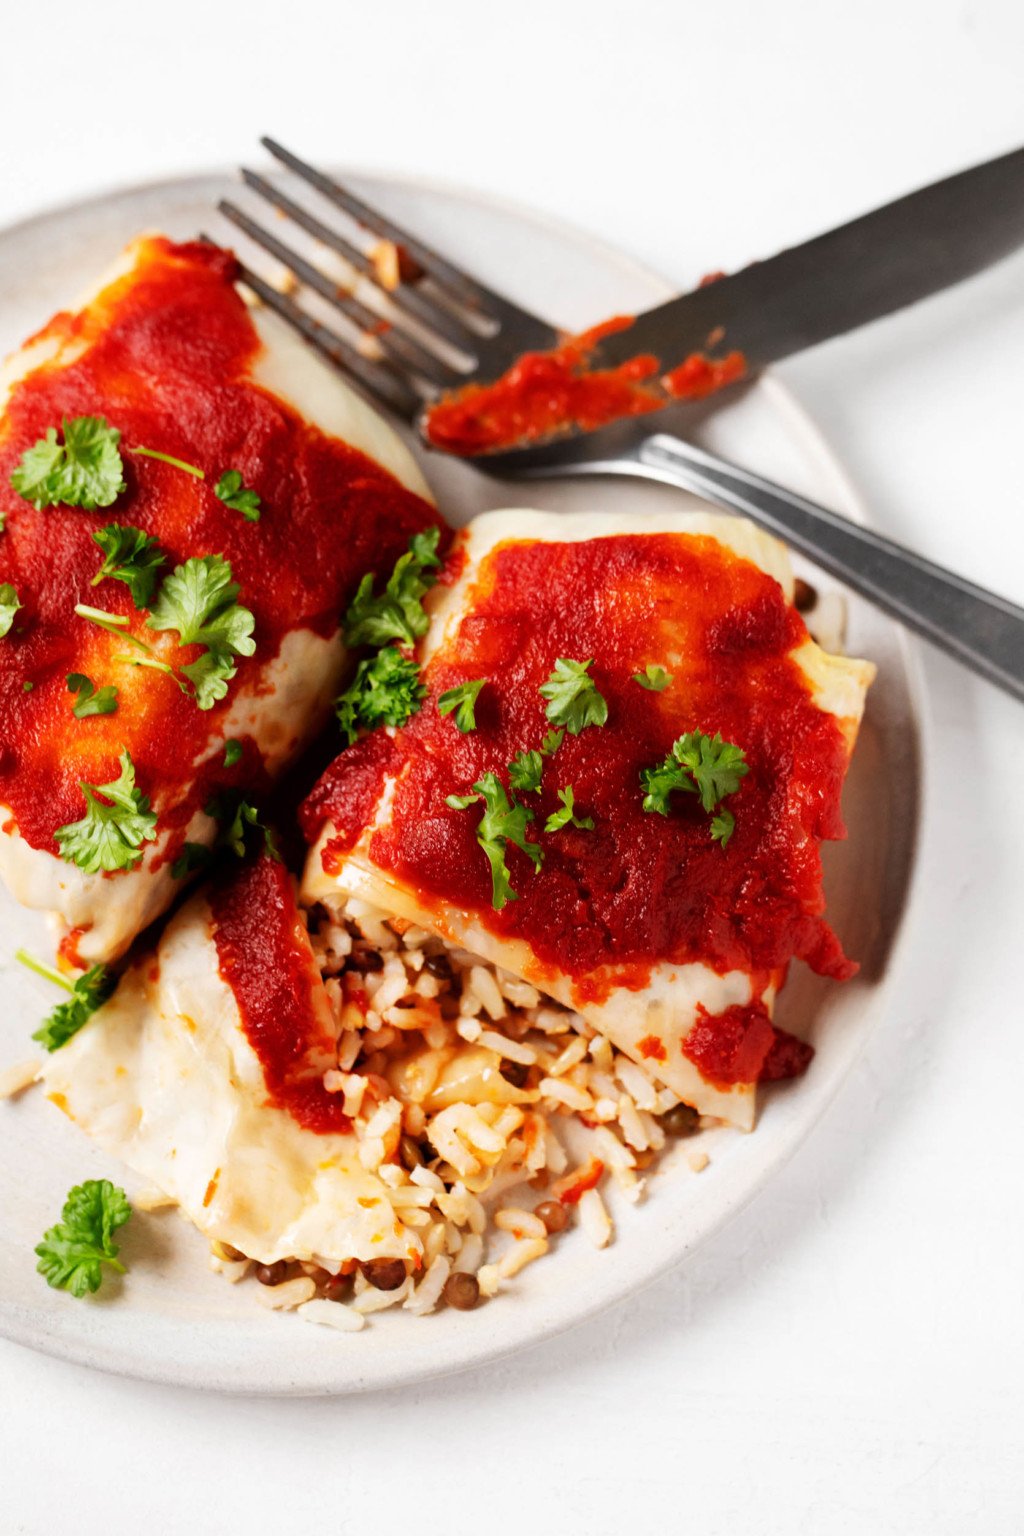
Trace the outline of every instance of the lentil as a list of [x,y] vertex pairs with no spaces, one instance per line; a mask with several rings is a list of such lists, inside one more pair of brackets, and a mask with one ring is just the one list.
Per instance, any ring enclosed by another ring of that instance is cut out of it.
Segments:
[[519,1062],[506,1058],[502,1058],[499,1068],[500,1075],[513,1086],[519,1088],[525,1086],[529,1073],[529,1067],[524,1063]]
[[694,1134],[699,1129],[699,1116],[696,1110],[685,1104],[679,1103],[661,1117],[661,1124],[664,1130],[670,1135],[678,1137],[686,1137]]
[[456,1272],[450,1275],[443,1288],[442,1295],[445,1302],[457,1310],[472,1310],[478,1303],[480,1296],[480,1285],[475,1275],[463,1272]]
[[271,1264],[258,1264],[255,1270],[256,1279],[264,1286],[274,1286],[284,1281],[288,1268],[287,1261],[279,1260]]
[[548,1233],[553,1234],[563,1231],[568,1223],[568,1214],[561,1202],[556,1200],[541,1202],[535,1209],[534,1214],[539,1217]]
[[396,1258],[380,1258],[361,1262],[360,1267],[365,1278],[370,1285],[381,1291],[391,1291],[399,1288],[406,1280],[406,1268],[403,1260]]

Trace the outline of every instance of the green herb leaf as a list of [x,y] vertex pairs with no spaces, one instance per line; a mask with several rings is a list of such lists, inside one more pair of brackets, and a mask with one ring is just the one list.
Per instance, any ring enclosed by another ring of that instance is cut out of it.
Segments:
[[53,427],[24,454],[10,477],[15,490],[39,509],[59,504],[79,507],[89,510],[110,505],[125,488],[122,459],[118,447],[121,432],[109,426],[103,417],[85,416],[63,420],[63,443],[58,442],[57,429]]
[[[668,816],[670,795],[674,791],[699,794],[703,808],[708,812],[715,811],[725,797],[735,792],[749,769],[743,749],[722,739],[719,732],[713,738],[700,731],[683,734],[673,745],[672,752],[658,765],[641,771],[640,778],[644,792],[643,809]],[[733,830],[734,820],[730,812],[723,812],[719,827],[712,825],[712,836],[725,846]]]
[[577,735],[587,726],[603,726],[607,720],[607,703],[587,673],[593,662],[593,658],[584,662],[559,657],[548,681],[539,688],[540,694],[550,701],[545,709],[546,716],[553,724],[565,727],[572,735]]
[[441,694],[438,699],[438,710],[443,717],[454,711],[456,728],[463,734],[476,730],[475,709],[475,702],[487,679],[482,678],[466,682]]
[[505,854],[509,842],[522,850],[538,870],[544,854],[539,846],[527,840],[527,826],[533,819],[533,812],[510,798],[495,774],[490,771],[472,786],[475,794],[464,796],[448,796],[445,803],[456,809],[467,809],[475,800],[482,799],[486,808],[477,829],[477,840],[489,860],[492,876],[492,904],[495,910],[501,911],[508,901],[517,899],[517,893],[512,889]]
[[142,446],[132,446],[130,450],[134,454],[162,462],[183,471],[200,480],[205,479],[205,473],[201,468],[161,451]]
[[103,552],[105,559],[91,582],[95,586],[109,576],[128,585],[135,607],[141,609],[148,607],[156,582],[158,569],[166,562],[156,540],[137,527],[112,523],[93,533],[93,538]]
[[643,673],[633,674],[633,680],[648,691],[659,692],[664,691],[674,679],[661,665],[649,663]]
[[670,810],[669,797],[675,789],[683,793],[697,794],[696,787],[689,773],[669,754],[661,763],[651,768],[641,770],[640,779],[644,794],[642,805],[645,811],[668,816]]
[[39,1260],[37,1270],[52,1288],[68,1290],[77,1299],[97,1291],[101,1283],[103,1264],[123,1274],[125,1267],[118,1259],[119,1247],[113,1241],[113,1233],[129,1220],[132,1210],[124,1191],[107,1180],[88,1180],[70,1191],[63,1208],[61,1221],[47,1231],[35,1250]]
[[743,749],[723,740],[719,732],[711,737],[699,731],[684,734],[673,745],[672,756],[690,770],[700,795],[703,808],[708,812],[714,811],[723,799],[737,790],[742,779],[750,771]]
[[570,824],[584,830],[592,830],[595,822],[589,817],[580,818],[575,815],[574,806],[574,792],[572,786],[567,786],[557,792],[563,808],[550,814],[545,823],[545,832],[554,832]]
[[540,750],[546,756],[551,756],[558,750],[564,738],[565,730],[552,730],[547,733],[543,739]]
[[509,765],[509,776],[510,786],[515,790],[522,792],[536,792],[540,790],[543,770],[543,752],[536,750],[520,752]]
[[118,979],[102,964],[94,965],[72,983],[57,971],[36,960],[23,950],[17,950],[16,959],[39,975],[59,986],[69,995],[66,1001],[56,1005],[32,1037],[50,1053],[61,1047],[76,1034],[92,1015],[113,993]]
[[10,631],[16,614],[22,607],[15,588],[9,583],[2,583],[0,587],[0,638],[5,637]]
[[172,879],[179,880],[198,870],[205,869],[213,860],[214,854],[211,848],[203,844],[186,841],[182,846],[182,852],[174,861],[171,868]]
[[403,656],[395,646],[387,646],[372,657],[360,662],[351,685],[336,702],[336,715],[347,745],[354,741],[361,727],[372,728],[379,725],[401,726],[420,708],[427,691],[421,682],[419,668],[415,662]]
[[732,813],[727,809],[723,808],[714,817],[711,824],[711,835],[713,840],[720,842],[723,848],[727,846],[735,827],[735,819]]
[[[264,849],[270,857],[280,862],[280,855],[274,833],[262,820],[257,807],[234,792],[228,792],[215,798],[205,806],[205,813],[220,824],[217,846],[228,847],[238,858],[245,857],[248,829],[262,833]],[[184,853],[183,858],[196,857]],[[185,845],[192,848],[198,845]]]
[[241,472],[235,469],[229,469],[222,474],[215,487],[215,495],[230,509],[240,512],[246,520],[257,523],[260,519],[261,499],[255,491],[244,486]]
[[63,860],[74,863],[88,874],[131,868],[142,858],[141,844],[155,840],[156,816],[151,812],[149,799],[136,788],[134,766],[130,754],[124,749],[119,758],[121,772],[117,779],[102,785],[79,783],[87,802],[86,815],[79,821],[59,828],[55,834]]
[[218,555],[191,558],[165,578],[147,623],[154,630],[177,630],[181,644],[198,644],[206,648],[202,656],[180,670],[193,685],[198,708],[207,710],[227,695],[229,681],[237,674],[236,657],[253,655],[256,643],[251,638],[255,620],[251,612],[237,602],[240,588],[233,582],[230,562]]
[[112,714],[117,708],[118,689],[115,685],[106,685],[97,690],[91,680],[85,674],[73,673],[66,676],[68,690],[78,696],[72,707],[72,711],[77,719]]
[[408,549],[397,561],[382,595],[373,596],[374,575],[370,573],[364,576],[345,617],[344,639],[348,646],[383,645],[395,639],[410,646],[427,631],[428,621],[421,599],[437,579],[430,569],[441,565],[436,553],[440,530],[434,527],[413,536]]
[[243,753],[242,742],[234,738],[230,738],[225,741],[224,748],[224,767],[231,767],[241,760]]

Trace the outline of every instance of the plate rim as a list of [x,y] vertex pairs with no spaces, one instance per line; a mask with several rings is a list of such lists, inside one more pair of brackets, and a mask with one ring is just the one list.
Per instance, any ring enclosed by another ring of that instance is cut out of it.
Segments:
[[[488,1367],[514,1350],[533,1348],[570,1331],[625,1300],[624,1288],[586,1300],[570,1314],[541,1319],[530,1331],[503,1338],[496,1329],[494,1341],[463,1357],[369,1374],[360,1367],[331,1382],[311,1384],[296,1380],[257,1381],[256,1371],[243,1382],[213,1365],[199,1378],[191,1362],[139,1361],[128,1344],[112,1347],[109,1340],[95,1341],[88,1326],[75,1336],[47,1328],[47,1320],[16,1304],[0,1311],[0,1335],[21,1347],[116,1376],[193,1390],[261,1397],[336,1397],[389,1390]],[[887,946],[884,975],[877,980],[891,992],[901,973],[917,917],[922,870],[921,848],[932,797],[928,747],[934,736],[934,717],[925,681],[921,643],[891,620],[914,731],[911,749],[915,787],[912,823],[907,831],[907,868],[902,907]],[[340,175],[409,191],[432,194],[503,213],[518,222],[588,246],[618,270],[672,297],[679,288],[629,251],[571,221],[499,193],[483,190],[446,178],[347,165],[335,167]],[[813,1098],[812,1107],[778,1133],[755,1180],[725,1200],[698,1234],[630,1283],[629,1295],[648,1288],[712,1239],[765,1189],[831,1107],[888,1009],[881,999],[840,1074]],[[81,198],[62,199],[0,226],[0,244],[36,227],[137,195],[183,192],[192,184],[235,177],[235,167],[213,166],[140,180],[108,184]],[[789,417],[793,432],[835,482],[854,520],[871,526],[868,508],[846,466],[799,397],[770,370],[760,376],[755,387],[767,395],[778,414]]]

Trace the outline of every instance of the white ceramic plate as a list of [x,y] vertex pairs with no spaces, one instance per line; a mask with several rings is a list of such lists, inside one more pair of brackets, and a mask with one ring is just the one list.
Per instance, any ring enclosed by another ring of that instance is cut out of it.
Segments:
[[[768,1093],[756,1133],[712,1132],[701,1141],[712,1162],[699,1176],[686,1163],[693,1141],[678,1148],[651,1178],[645,1204],[616,1209],[617,1239],[609,1249],[597,1253],[578,1229],[518,1278],[510,1292],[473,1313],[443,1312],[425,1319],[386,1312],[359,1334],[343,1335],[259,1308],[245,1285],[232,1289],[208,1270],[206,1242],[173,1213],[136,1215],[122,1236],[130,1274],[85,1302],[49,1290],[35,1272],[34,1243],[57,1215],[68,1187],[86,1177],[108,1176],[132,1186],[120,1166],[97,1151],[37,1092],[0,1107],[0,1331],[20,1342],[71,1360],[139,1377],[207,1388],[278,1394],[344,1393],[404,1383],[478,1364],[551,1335],[629,1295],[692,1251],[765,1184],[823,1111],[887,1007],[898,933],[905,929],[922,792],[917,667],[897,626],[854,598],[849,607],[849,650],[875,660],[879,669],[844,800],[851,841],[827,851],[830,915],[849,953],[862,960],[862,976],[846,987],[824,985],[798,967],[783,997],[779,1021],[814,1039],[818,1052],[805,1079]],[[399,219],[532,308],[571,329],[660,301],[671,289],[627,257],[581,234],[493,201],[422,183],[352,178]],[[211,210],[231,183],[205,176],[144,186],[40,216],[0,235],[0,352],[7,352],[99,274],[125,241],[145,227],[185,238],[202,231],[231,239]],[[864,515],[839,467],[800,409],[777,381],[765,380],[710,415],[701,430],[702,441],[860,519]],[[427,467],[447,516],[462,522],[481,509],[511,504],[620,510],[625,525],[635,507],[691,502],[666,488],[619,480],[504,487],[467,467],[428,458]],[[20,911],[0,892],[0,1069],[33,1053],[29,1035],[53,998],[9,959],[19,944],[44,954],[49,946],[42,918]],[[687,252],[692,280],[715,262],[713,251]]]

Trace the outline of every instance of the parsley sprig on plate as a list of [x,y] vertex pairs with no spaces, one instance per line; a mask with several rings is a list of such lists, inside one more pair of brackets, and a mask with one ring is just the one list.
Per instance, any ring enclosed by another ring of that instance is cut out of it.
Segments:
[[63,989],[68,995],[66,1000],[55,1006],[32,1037],[49,1052],[55,1051],[72,1039],[92,1015],[112,994],[116,985],[116,977],[102,964],[94,965],[72,982],[54,969],[40,962],[20,948],[14,956],[19,962],[40,976]]
[[474,793],[448,796],[445,802],[454,809],[466,809],[476,802],[483,800],[485,808],[477,829],[477,840],[489,860],[492,876],[492,906],[500,912],[509,901],[518,899],[518,894],[512,887],[505,855],[509,843],[519,848],[533,863],[535,870],[539,869],[543,858],[542,848],[527,839],[528,824],[534,819],[534,813],[509,796],[494,772],[488,772],[472,786]]
[[89,874],[133,868],[142,858],[141,844],[156,839],[156,815],[150,811],[150,801],[136,786],[134,765],[129,752],[125,749],[119,756],[120,772],[116,780],[98,785],[79,782],[86,799],[86,813],[80,820],[57,829],[55,835],[62,857]]
[[38,1260],[37,1268],[52,1288],[68,1290],[73,1297],[81,1298],[100,1289],[104,1265],[119,1273],[126,1272],[112,1235],[130,1219],[132,1209],[124,1191],[107,1180],[88,1180],[70,1190],[64,1205],[60,1222],[48,1229],[35,1249]]
[[673,792],[699,795],[703,809],[707,812],[718,812],[712,823],[712,838],[726,846],[734,829],[734,818],[730,810],[721,808],[722,801],[736,791],[749,770],[743,749],[722,739],[720,732],[710,736],[699,730],[681,735],[661,763],[641,771],[640,778],[644,792],[643,810],[667,816],[670,809],[670,797]]

